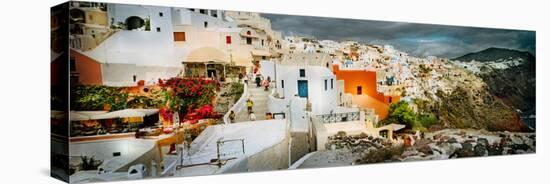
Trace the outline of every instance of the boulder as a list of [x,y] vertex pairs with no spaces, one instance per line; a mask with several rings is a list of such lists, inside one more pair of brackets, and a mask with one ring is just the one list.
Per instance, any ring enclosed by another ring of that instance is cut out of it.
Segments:
[[415,146],[418,151],[427,155],[429,155],[433,154],[433,151],[429,145],[425,144],[418,144]]
[[437,140],[441,138],[442,136],[442,134],[436,134],[432,136],[433,138],[433,140]]
[[474,147],[474,152],[475,156],[488,156],[488,151],[486,147],[487,146],[481,145],[483,144],[479,144]]
[[534,141],[535,140],[528,137],[524,137],[523,142],[524,140],[524,143],[532,147],[535,146]]
[[402,157],[407,157],[414,156],[419,154],[419,151],[412,149],[411,150],[407,150],[402,153],[401,156]]
[[489,156],[498,155],[502,155],[503,151],[503,149],[499,144],[495,143],[494,144],[488,147],[487,148],[488,154]]
[[452,137],[454,138],[450,138],[447,142],[453,144],[453,143],[457,143],[459,142],[455,139],[457,138]]
[[414,148],[420,152],[423,153],[427,155],[429,155],[433,154],[433,151],[429,145],[430,143],[431,145],[431,141],[425,139],[421,139],[415,142]]
[[516,136],[510,136],[511,142],[514,144],[522,144],[524,143],[520,136],[514,135]]
[[462,148],[460,149],[459,149],[452,154],[451,153],[450,158],[458,158],[471,157],[475,156],[475,153],[472,144],[468,143],[463,143],[461,144]]
[[485,147],[489,146],[489,141],[485,138],[478,138],[477,141],[478,145],[483,145]]
[[516,150],[516,151],[519,150],[526,151],[531,147],[526,144],[513,144],[515,145],[511,145],[510,148]]
[[462,149],[473,150],[473,147],[471,143],[465,142],[460,145],[462,145]]
[[507,147],[513,144],[512,140],[510,139],[512,138],[502,138],[500,141],[500,146],[505,147]]

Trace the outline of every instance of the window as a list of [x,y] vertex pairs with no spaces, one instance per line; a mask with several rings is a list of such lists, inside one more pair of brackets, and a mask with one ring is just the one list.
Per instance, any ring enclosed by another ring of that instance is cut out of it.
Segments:
[[247,37],[246,40],[247,44],[250,45],[252,44],[252,38]]
[[281,88],[284,88],[284,80],[281,80]]
[[299,76],[301,77],[305,77],[305,69],[300,69],[299,72]]
[[362,86],[357,86],[357,95],[362,95]]
[[333,89],[334,85],[334,79],[331,79],[331,89]]
[[159,16],[162,17],[163,17],[163,12],[159,12]]
[[325,79],[324,82],[324,88],[326,92],[328,89],[328,87],[327,82],[328,84],[327,79]]
[[210,13],[210,15],[217,18],[218,16],[218,12],[215,10],[211,10]]
[[389,103],[392,103],[392,97],[389,97]]
[[226,44],[231,44],[231,36],[226,36]]
[[185,32],[174,32],[174,41],[186,41]]
[[264,40],[262,38],[261,43],[261,45],[264,46]]
[[133,82],[136,82],[137,78],[137,76],[135,75],[133,75]]
[[196,10],[192,8],[188,9],[193,12]]
[[161,28],[159,27],[157,27],[156,30],[157,32],[161,32]]
[[247,35],[251,35],[251,32],[249,31],[246,32]]
[[207,28],[208,26],[208,22],[206,20],[204,23],[204,28]]
[[203,9],[200,9],[199,12],[201,14],[205,14],[206,15],[207,14],[207,10]]

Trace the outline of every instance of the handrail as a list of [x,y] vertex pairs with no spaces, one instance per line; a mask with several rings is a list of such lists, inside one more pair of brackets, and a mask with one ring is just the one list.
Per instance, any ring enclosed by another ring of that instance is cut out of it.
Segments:
[[334,123],[352,121],[356,121],[360,119],[359,111],[355,112],[351,112],[337,113],[324,114],[318,115],[317,116],[321,121],[323,123]]
[[238,114],[244,107],[246,100],[249,97],[248,84],[247,84],[243,82],[244,88],[243,87],[243,92],[241,96],[237,102],[227,111],[223,118],[224,123],[226,124],[230,124],[231,122],[229,116],[231,111],[234,111],[235,114]]

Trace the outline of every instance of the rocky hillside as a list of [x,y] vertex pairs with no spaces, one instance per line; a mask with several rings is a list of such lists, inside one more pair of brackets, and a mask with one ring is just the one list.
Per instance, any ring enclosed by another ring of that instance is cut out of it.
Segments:
[[481,62],[483,64],[477,64],[477,68],[479,68],[477,75],[483,79],[488,86],[490,92],[514,108],[521,110],[523,116],[535,114],[536,92],[536,69],[535,58],[531,53],[507,49],[494,48],[490,48],[479,52],[467,54],[461,57],[454,59],[464,62],[470,62],[471,65],[473,60]]
[[[529,72],[527,68],[526,62],[510,62],[503,60],[499,60],[508,64],[503,66],[491,61],[482,63],[475,61],[467,63],[451,61],[441,63],[448,69],[444,70],[434,70],[433,76],[440,76],[438,77],[419,77],[415,82],[419,89],[424,95],[416,97],[415,103],[420,113],[429,113],[434,114],[437,118],[437,123],[426,128],[433,130],[445,128],[464,128],[483,129],[491,131],[508,131],[521,132],[531,130],[526,126],[521,117],[521,112],[517,109],[524,109],[534,108],[534,75]],[[521,81],[532,81],[532,84],[527,82],[522,83]]]
[[518,113],[511,107],[507,105],[501,100],[482,88],[466,88],[463,86],[459,86],[451,94],[438,93],[438,97],[442,100],[438,103],[434,103],[432,107],[431,111],[435,113],[444,127],[457,128],[466,128],[483,129],[493,131],[527,131],[528,129],[521,121]]

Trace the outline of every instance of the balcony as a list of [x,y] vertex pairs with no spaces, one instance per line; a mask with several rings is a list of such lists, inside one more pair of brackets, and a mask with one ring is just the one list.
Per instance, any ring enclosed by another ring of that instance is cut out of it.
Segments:
[[334,123],[347,122],[352,121],[356,121],[360,120],[360,115],[359,111],[355,111],[357,112],[336,113],[332,113],[328,114],[317,115],[317,119],[318,117],[320,121],[325,124]]

